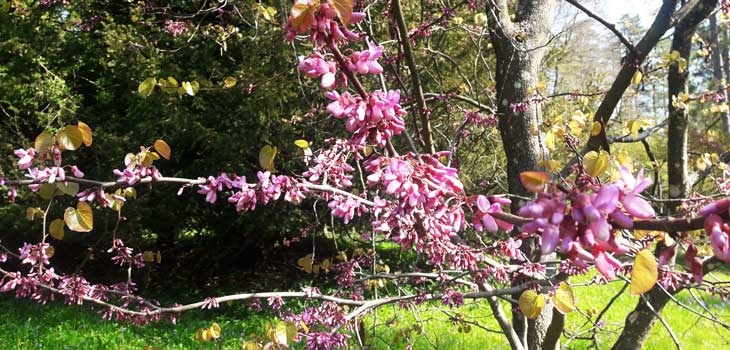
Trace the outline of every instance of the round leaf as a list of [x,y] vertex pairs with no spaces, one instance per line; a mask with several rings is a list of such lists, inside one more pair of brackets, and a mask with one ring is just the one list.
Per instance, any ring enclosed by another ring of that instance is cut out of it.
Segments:
[[332,0],[331,3],[332,3],[336,13],[342,23],[345,25],[349,24],[353,11],[353,7],[354,5],[353,0]]
[[78,183],[70,182],[59,182],[55,184],[57,187],[61,192],[70,196],[75,196],[79,191],[79,185]]
[[42,133],[37,136],[35,140],[34,145],[35,150],[39,153],[45,153],[50,151],[53,144],[53,137],[51,133],[47,131],[43,131]]
[[554,303],[557,310],[563,314],[567,314],[575,310],[575,300],[573,292],[570,286],[565,282],[561,282],[559,286],[555,292],[554,299]]
[[62,240],[63,239],[65,234],[64,227],[64,221],[60,219],[55,219],[50,223],[49,228],[50,235],[54,238],[58,240]]
[[656,284],[658,277],[657,262],[653,254],[649,250],[645,249],[637,253],[635,259],[631,274],[630,294],[635,295],[642,294],[648,291]]
[[92,145],[93,141],[92,132],[91,128],[86,124],[80,121],[79,120],[77,127],[81,133],[82,137],[83,144],[88,147]]
[[79,148],[83,142],[83,137],[81,132],[77,126],[67,125],[62,129],[57,132],[56,137],[58,143],[63,150],[75,150]]
[[277,152],[276,146],[265,145],[261,149],[259,153],[259,158],[260,166],[264,169],[271,172],[276,172],[274,164],[274,160],[276,156]]
[[527,290],[523,292],[518,301],[518,304],[522,313],[529,319],[534,319],[538,317],[542,311],[544,307],[545,303],[545,299],[543,295],[538,293],[534,290]]
[[538,171],[527,171],[520,173],[520,180],[522,184],[528,191],[537,193],[543,191],[547,182],[549,181],[549,176],[547,173]]
[[235,86],[237,82],[236,78],[232,77],[228,76],[230,77],[226,77],[223,82],[225,88],[230,88]]
[[609,161],[609,154],[605,151],[601,149],[600,153],[595,151],[591,151],[586,154],[583,159],[583,167],[587,174],[593,177],[597,177],[601,175],[608,169]]
[[215,339],[216,339],[220,338],[221,334],[221,328],[218,324],[214,322],[208,329],[212,338]]
[[154,78],[148,78],[141,82],[138,87],[138,91],[142,96],[147,97],[151,95],[154,90],[155,85],[157,84],[157,80]]
[[72,230],[78,232],[90,232],[93,228],[93,213],[91,208],[87,202],[79,202],[76,209],[70,207],[66,208],[64,215],[64,220],[67,226]]
[[161,156],[167,160],[169,160],[171,155],[171,150],[170,146],[163,140],[159,139],[154,142],[154,147],[155,149],[159,154]]

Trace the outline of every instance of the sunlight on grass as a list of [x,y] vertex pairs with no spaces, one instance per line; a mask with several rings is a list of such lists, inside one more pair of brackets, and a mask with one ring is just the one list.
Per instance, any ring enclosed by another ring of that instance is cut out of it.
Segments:
[[[255,333],[262,334],[265,323],[274,321],[272,317],[243,311],[240,307],[205,312],[195,311],[184,313],[178,325],[160,323],[142,327],[103,321],[100,316],[87,307],[73,307],[56,304],[42,306],[26,300],[17,300],[5,295],[0,295],[0,316],[5,326],[0,329],[0,349],[215,349],[215,343],[198,343],[193,339],[196,329],[209,326],[211,322],[219,323],[223,331],[221,349],[240,349],[243,340]],[[411,343],[414,349],[509,349],[509,345],[501,333],[486,301],[468,301],[461,308],[451,308],[435,302],[402,308],[398,305],[388,305],[367,316],[364,323],[366,346],[371,349],[402,349]],[[602,318],[598,329],[585,321],[588,314],[594,321],[597,315],[623,287],[624,281],[617,281],[604,285],[582,285],[591,278],[582,276],[572,281],[579,311],[569,314],[566,319],[566,331],[561,343],[570,349],[587,349],[595,343],[599,349],[610,348],[623,326],[626,315],[638,302],[639,296],[629,295],[627,291],[619,295]],[[671,302],[661,314],[685,349],[722,349],[730,347],[730,331],[686,310]],[[678,301],[702,313],[700,303],[719,317],[723,322],[730,323],[730,313],[727,302],[707,294],[694,292],[695,298],[686,291],[676,295]],[[665,327],[657,322],[644,348],[649,349],[673,349],[675,346]],[[504,301],[502,306],[509,318],[512,308]],[[730,277],[725,274],[718,276],[723,279]]]

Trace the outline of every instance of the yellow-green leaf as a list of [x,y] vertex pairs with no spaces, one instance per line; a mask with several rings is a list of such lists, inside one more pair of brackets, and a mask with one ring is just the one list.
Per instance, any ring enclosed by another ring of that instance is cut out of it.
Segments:
[[310,143],[308,141],[301,139],[299,139],[294,142],[296,146],[300,147],[298,148],[306,149],[310,147]]
[[199,84],[197,81],[187,82],[189,81],[184,81],[181,86],[184,92],[190,96],[195,96],[199,89]]
[[635,259],[631,274],[630,294],[635,295],[642,294],[648,291],[656,284],[658,277],[657,262],[653,254],[648,249],[644,249],[637,253]]
[[35,150],[39,153],[45,153],[50,151],[53,144],[53,137],[51,133],[47,131],[44,131],[35,138],[34,146]]
[[607,170],[609,163],[609,155],[606,151],[602,150],[599,152],[591,151],[586,154],[583,159],[583,167],[587,174],[593,177],[597,177],[603,174]]
[[166,79],[161,79],[160,78],[159,83],[163,92],[169,94],[173,94],[177,92],[178,87],[178,83],[176,79],[170,76]]
[[642,81],[643,75],[641,71],[637,69],[633,76],[631,82],[632,84],[637,85]]
[[554,302],[556,309],[560,312],[564,314],[568,314],[576,309],[575,304],[575,300],[573,292],[570,286],[565,282],[561,282],[555,292],[554,297]]
[[525,290],[520,297],[518,301],[518,304],[522,313],[529,319],[534,319],[538,317],[542,311],[545,305],[545,299],[544,295],[540,294],[534,290]]
[[56,139],[62,150],[75,150],[79,148],[83,142],[83,137],[82,133],[77,126],[72,125],[68,125],[56,132]]
[[143,261],[146,263],[150,263],[154,261],[155,259],[155,255],[153,251],[145,251],[142,253],[143,259]]
[[52,237],[58,240],[62,240],[63,239],[65,234],[64,227],[64,220],[59,219],[55,219],[50,223],[49,228],[49,232]]
[[593,124],[591,127],[591,136],[595,136],[601,133],[602,128],[603,130],[603,125],[601,125],[601,122],[593,122]]
[[155,149],[159,154],[161,156],[167,160],[169,160],[171,155],[171,150],[170,146],[163,140],[159,139],[154,142],[154,147]]
[[44,215],[44,211],[39,208],[36,208],[30,207],[26,209],[26,219],[29,221],[33,221],[37,217],[41,217]]
[[92,145],[93,141],[93,134],[91,128],[86,124],[80,121],[79,121],[77,125],[77,127],[81,133],[82,137],[82,141],[84,145],[88,147]]
[[313,255],[310,253],[301,258],[298,259],[297,264],[307,273],[312,273],[313,271]]
[[297,329],[295,324],[291,322],[279,321],[274,329],[270,331],[269,335],[269,339],[275,343],[279,345],[289,346],[293,340],[296,335]]
[[335,11],[341,22],[345,25],[349,24],[352,14],[354,5],[353,0],[331,0],[331,4],[333,5]]
[[276,8],[270,6],[266,7],[260,6],[261,11],[262,15],[267,21],[274,21],[274,16],[275,16],[277,12]]
[[221,334],[221,328],[218,324],[214,322],[208,329],[212,338],[215,339],[216,339],[220,338]]
[[274,160],[277,154],[277,146],[264,145],[261,149],[259,153],[259,162],[261,167],[266,170],[272,172],[276,172],[275,166],[274,164]]
[[78,232],[90,232],[93,228],[93,213],[91,208],[87,202],[79,202],[76,208],[69,207],[65,209],[64,220],[67,226],[72,230]]
[[147,97],[151,95],[157,83],[156,79],[150,77],[141,82],[138,87],[138,91],[142,96]]
[[235,86],[237,82],[236,78],[229,76],[230,77],[226,77],[223,82],[225,88],[231,88]]
[[145,167],[151,167],[154,161],[159,159],[160,155],[156,152],[150,151],[144,151],[140,154],[142,159],[141,164],[141,165]]
[[547,173],[538,171],[527,171],[520,173],[520,180],[522,184],[528,191],[537,193],[544,191],[545,186],[549,180],[549,176]]
[[257,343],[250,341],[246,341],[243,346],[242,349],[243,350],[263,350],[264,348],[260,345]]

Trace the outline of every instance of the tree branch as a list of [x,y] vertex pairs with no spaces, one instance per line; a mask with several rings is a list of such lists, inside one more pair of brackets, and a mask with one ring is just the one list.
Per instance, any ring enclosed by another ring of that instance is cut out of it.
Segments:
[[583,12],[588,16],[594,19],[600,23],[614,34],[626,47],[629,52],[636,54],[637,50],[635,46],[616,28],[615,24],[610,23],[601,17],[597,15],[582,5],[576,0],[567,0],[565,1],[571,4]]

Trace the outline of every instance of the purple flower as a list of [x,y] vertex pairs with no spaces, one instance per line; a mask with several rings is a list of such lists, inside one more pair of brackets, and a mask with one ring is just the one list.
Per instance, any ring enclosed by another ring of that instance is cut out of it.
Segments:
[[648,178],[643,178],[644,171],[641,169],[635,178],[628,168],[624,166],[620,166],[620,172],[621,178],[614,183],[621,189],[620,196],[620,201],[626,211],[636,218],[647,219],[655,217],[655,212],[651,205],[643,199],[638,196],[641,192],[651,185],[652,181]]

